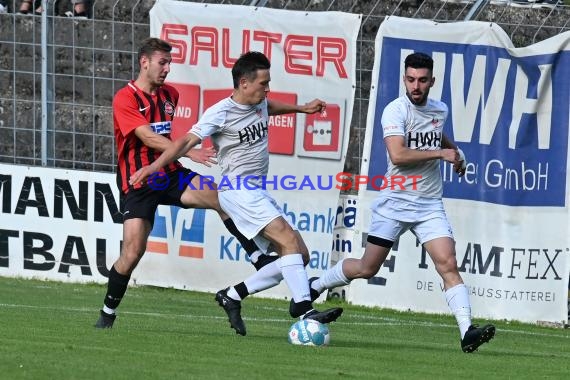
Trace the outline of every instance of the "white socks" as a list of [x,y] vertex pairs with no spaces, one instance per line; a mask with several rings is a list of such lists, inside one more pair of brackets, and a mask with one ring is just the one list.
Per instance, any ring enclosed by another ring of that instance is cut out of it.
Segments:
[[445,293],[447,303],[450,309],[455,316],[458,325],[460,330],[461,338],[462,340],[471,323],[471,308],[469,299],[468,288],[463,284],[459,284],[446,290]]
[[260,250],[256,250],[255,252],[250,255],[250,260],[254,265],[262,254],[263,256],[263,254]]
[[325,290],[340,286],[348,285],[350,281],[345,275],[342,269],[344,258],[343,260],[338,261],[335,266],[327,270],[322,274],[320,278],[312,282],[311,287],[321,293]]
[[302,255],[300,254],[291,254],[282,256],[278,261],[280,266],[282,275],[290,290],[291,291],[294,302],[309,301],[311,300],[307,273],[304,266]]
[[244,281],[250,295],[277,285],[283,280],[283,277],[280,265],[280,259],[278,259],[264,266]]

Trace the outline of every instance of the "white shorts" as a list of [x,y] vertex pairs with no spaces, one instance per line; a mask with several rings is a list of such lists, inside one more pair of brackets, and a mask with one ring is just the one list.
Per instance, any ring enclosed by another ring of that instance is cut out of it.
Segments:
[[[434,239],[442,237],[448,237],[454,240],[452,229],[443,208],[436,210],[429,210],[429,212],[420,213],[417,221],[401,220],[394,219],[392,213],[387,217],[383,211],[384,200],[373,202],[371,212],[371,222],[369,231],[369,235],[385,239],[394,242],[405,232],[409,229],[414,234],[421,244],[423,244]],[[410,218],[409,214],[404,217]]]
[[241,233],[248,239],[253,239],[262,252],[267,253],[270,241],[259,233],[273,220],[281,216],[289,223],[293,230],[298,230],[288,219],[281,208],[266,190],[262,189],[241,189],[239,190],[225,190],[218,193],[219,202],[223,210],[230,216]]

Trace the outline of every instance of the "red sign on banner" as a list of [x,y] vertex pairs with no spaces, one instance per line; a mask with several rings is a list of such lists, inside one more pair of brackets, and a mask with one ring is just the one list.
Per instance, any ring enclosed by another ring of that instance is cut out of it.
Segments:
[[[270,116],[268,126],[269,152],[274,154],[293,155],[294,150],[296,127],[296,114],[285,114],[279,115]],[[289,93],[270,92],[268,98],[278,101],[291,104],[297,104],[297,94]]]
[[177,83],[169,83],[179,91],[179,101],[176,107],[175,114],[172,124],[171,139],[175,140],[179,137],[188,132],[193,125],[198,121],[199,114],[200,92],[200,88],[198,85]]

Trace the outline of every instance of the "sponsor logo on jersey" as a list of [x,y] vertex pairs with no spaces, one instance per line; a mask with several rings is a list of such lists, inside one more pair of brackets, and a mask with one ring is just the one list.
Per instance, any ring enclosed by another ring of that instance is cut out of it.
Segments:
[[155,133],[160,134],[170,134],[171,132],[171,121],[166,121],[164,122],[158,122],[150,123],[150,126]]
[[407,141],[408,147],[421,149],[424,148],[439,147],[441,146],[442,134],[441,132],[429,131],[431,132],[408,132],[407,137]]
[[238,131],[238,134],[240,139],[240,143],[247,143],[251,145],[260,140],[267,137],[268,127],[266,121],[260,121],[259,123],[246,127]]

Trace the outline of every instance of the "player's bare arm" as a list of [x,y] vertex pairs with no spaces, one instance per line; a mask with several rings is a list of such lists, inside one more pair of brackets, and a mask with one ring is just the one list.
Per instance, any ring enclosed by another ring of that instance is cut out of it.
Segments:
[[268,99],[268,111],[269,115],[277,115],[291,113],[304,113],[311,114],[319,112],[324,112],[326,108],[326,102],[319,99],[315,99],[303,105],[290,104]]
[[454,164],[458,162],[459,156],[458,152],[454,149],[428,150],[423,151],[421,150],[409,149],[405,144],[404,136],[387,136],[384,140],[387,149],[391,160],[394,165],[406,165],[438,159],[453,163]]
[[457,150],[458,148],[444,133],[442,136],[442,140],[441,147],[447,149],[452,149]]
[[181,157],[185,155],[188,151],[201,142],[201,139],[192,133],[188,133],[183,137],[178,139],[169,146],[153,163],[140,169],[130,177],[129,182],[132,185],[139,183],[144,183],[148,176],[157,171]]
[[[171,140],[159,134],[155,133],[148,124],[136,128],[134,132],[137,137],[147,146],[161,152],[163,152],[170,147],[173,143]],[[188,151],[185,155],[193,161],[204,165],[210,167],[218,162],[215,159],[217,153],[213,147],[208,148],[198,149],[195,148]]]
[[145,124],[138,127],[134,130],[135,135],[148,147],[156,150],[162,152],[166,150],[172,143],[170,139],[157,133],[153,131],[149,124]]

